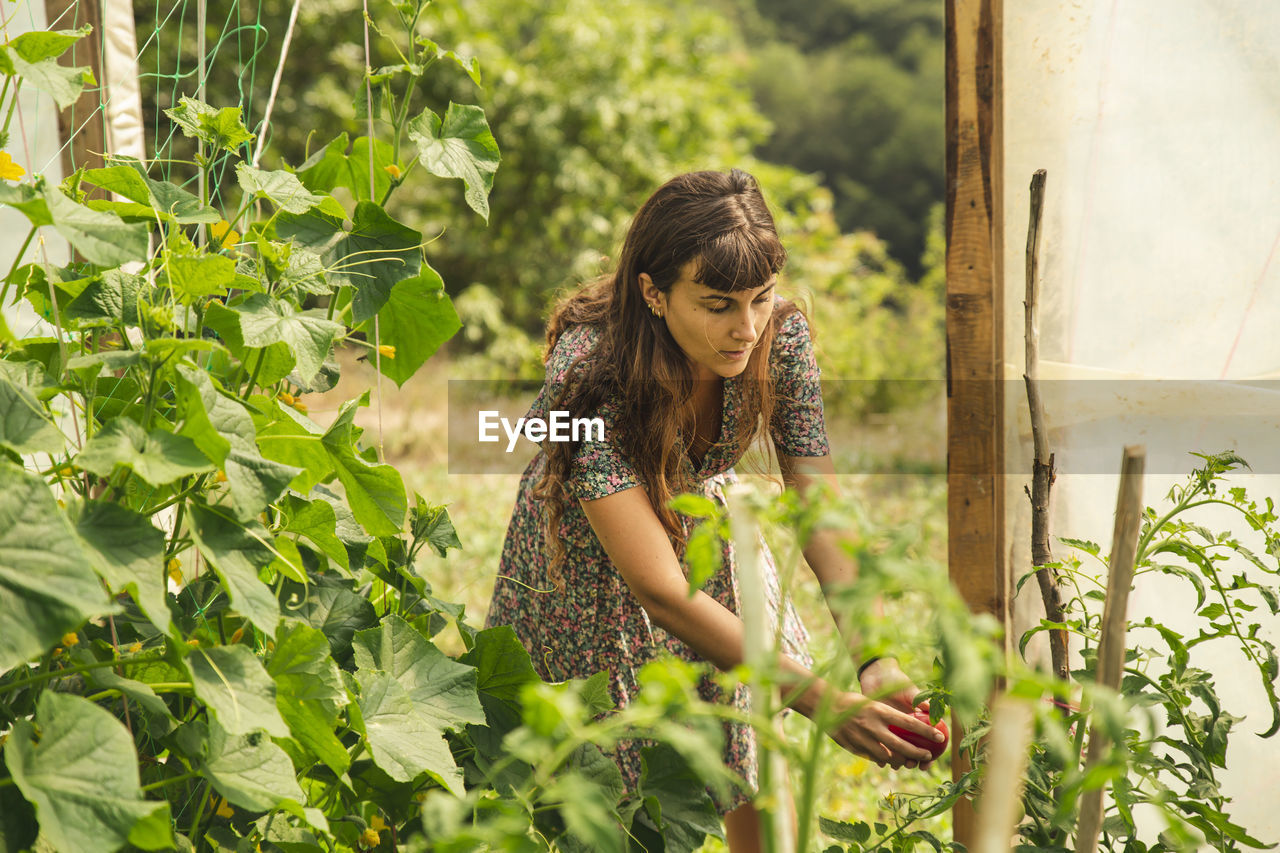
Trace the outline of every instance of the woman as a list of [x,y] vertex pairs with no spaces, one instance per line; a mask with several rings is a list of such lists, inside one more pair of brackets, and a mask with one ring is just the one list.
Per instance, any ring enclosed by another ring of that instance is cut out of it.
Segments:
[[[666,506],[679,492],[698,492],[722,503],[735,465],[764,423],[768,425],[786,485],[801,491],[835,477],[824,428],[818,375],[804,315],[773,292],[785,253],[755,179],[743,171],[683,174],[661,187],[641,208],[628,231],[616,272],[587,286],[556,308],[549,323],[545,384],[529,415],[544,418],[555,409],[604,421],[604,441],[546,443],[524,473],[507,535],[487,625],[513,625],[543,678],[556,681],[608,671],[614,702],[623,707],[636,692],[636,670],[661,651],[731,669],[743,660],[743,636],[732,547],[726,543],[722,568],[691,598],[680,559],[689,523]],[[830,734],[845,749],[895,767],[925,762],[930,754],[890,733],[889,724],[930,738],[936,733],[908,713],[916,690],[891,658],[862,667],[859,684],[866,695],[895,689],[889,702],[870,702]],[[810,673],[805,630],[789,604],[783,612],[783,668],[789,679],[810,685],[791,701],[791,708],[812,717],[826,693],[838,709],[864,701],[864,696],[827,684]],[[746,789],[717,802],[733,853],[759,848],[758,818]],[[824,588],[852,581],[855,568],[829,532],[812,537],[803,555]],[[725,763],[755,789],[755,736],[748,725],[726,724]],[[615,756],[631,789],[639,778],[639,746],[623,744]],[[698,689],[705,699],[750,707],[745,686],[726,697],[709,677]],[[771,558],[764,560],[773,612],[781,599]]]

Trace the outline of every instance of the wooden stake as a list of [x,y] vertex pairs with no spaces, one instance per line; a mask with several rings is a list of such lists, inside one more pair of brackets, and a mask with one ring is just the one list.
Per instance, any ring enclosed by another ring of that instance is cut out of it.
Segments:
[[[1141,480],[1145,464],[1145,449],[1140,446],[1126,446],[1124,451],[1110,561],[1107,593],[1097,657],[1097,684],[1116,691],[1120,686],[1126,645],[1127,603],[1135,567],[1137,541],[1142,519],[1142,497]],[[1104,788],[1085,792],[1082,797],[1075,853],[1095,853],[1102,824],[1102,801]],[[1105,733],[1096,725],[1091,728],[1085,768],[1097,764],[1109,744]]]
[[1028,703],[1003,695],[996,703],[989,737],[989,758],[981,798],[977,808],[976,840],[973,849],[977,853],[1010,853],[1012,835],[1016,829],[1019,803],[1029,756],[1029,746],[1032,734],[1032,710]]
[[[1026,278],[1024,307],[1025,367],[1024,375],[1030,412],[1034,454],[1033,465],[1033,484],[1029,494],[1032,512],[1031,534],[1032,566],[1041,567],[1052,561],[1049,527],[1051,488],[1056,478],[1053,455],[1050,451],[1043,405],[1038,386],[1038,278],[1037,273],[1046,170],[1040,169],[1034,173],[1030,187],[1030,211],[1026,250]],[[1055,575],[1048,568],[1038,568],[1036,575],[1048,621],[1064,623],[1062,598]],[[1069,680],[1068,635],[1065,628],[1049,631],[1051,663],[1054,676],[1064,681]]]

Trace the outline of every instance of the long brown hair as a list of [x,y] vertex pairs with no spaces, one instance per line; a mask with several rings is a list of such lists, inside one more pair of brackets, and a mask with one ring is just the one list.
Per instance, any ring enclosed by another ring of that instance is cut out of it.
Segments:
[[[665,183],[639,209],[625,237],[616,272],[593,281],[561,302],[553,311],[547,328],[547,359],[563,333],[578,324],[596,324],[602,331],[595,349],[570,366],[561,392],[550,408],[588,416],[610,399],[617,406],[611,441],[632,466],[679,555],[683,552],[685,532],[678,515],[667,506],[671,498],[693,486],[681,463],[686,450],[678,432],[692,406],[695,378],[693,367],[660,318],[652,314],[642,295],[640,273],[647,273],[660,291],[669,292],[688,262],[695,262],[694,281],[724,293],[758,288],[779,272],[787,256],[755,178],[737,168],[728,173],[709,171],[684,174]],[[744,451],[773,413],[774,399],[769,378],[769,356],[775,328],[796,306],[787,303],[777,306],[742,375],[746,430],[725,439],[736,444],[735,453]],[[545,471],[533,494],[547,503],[547,542],[550,549],[550,578],[559,587],[563,582],[560,566],[565,555],[558,529],[569,497],[565,485],[578,444],[547,442]]]

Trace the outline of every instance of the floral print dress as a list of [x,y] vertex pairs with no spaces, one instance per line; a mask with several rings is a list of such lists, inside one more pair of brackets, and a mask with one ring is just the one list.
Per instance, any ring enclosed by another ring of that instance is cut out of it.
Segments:
[[[527,649],[540,676],[549,682],[588,677],[602,670],[608,672],[615,706],[624,707],[638,691],[637,672],[645,663],[665,652],[693,662],[702,660],[694,651],[651,621],[604,550],[576,500],[566,504],[559,531],[566,552],[563,593],[548,578],[543,503],[530,494],[543,473],[544,456],[540,451],[524,471],[507,533],[486,626],[511,625]],[[770,371],[777,402],[770,432],[779,453],[797,458],[829,454],[817,368],[805,317],[797,310],[781,321],[770,352]],[[583,442],[573,460],[566,490],[574,498],[588,501],[641,485],[628,461],[607,440],[612,431],[608,404],[597,413],[605,422],[605,441]],[[747,783],[727,798],[712,796],[721,815],[749,801],[758,787],[755,734],[749,725],[725,721],[723,761]],[[600,337],[597,326],[575,326],[563,333],[546,364],[546,383],[528,414],[545,418],[547,406],[557,398],[571,364],[592,350]],[[733,442],[721,441],[708,449],[695,473],[703,495],[723,505],[726,486],[735,482]],[[725,542],[721,568],[702,588],[733,613],[741,614],[736,563],[732,542]],[[789,600],[783,607],[782,652],[812,667],[807,632]],[[740,376],[724,380],[722,438],[745,426]],[[645,741],[622,741],[614,755],[629,791],[634,791],[641,771],[640,751]],[[749,689],[742,684],[729,694],[707,676],[697,686],[702,699],[750,709]],[[763,549],[767,605],[776,616],[783,600],[773,559],[767,547]]]

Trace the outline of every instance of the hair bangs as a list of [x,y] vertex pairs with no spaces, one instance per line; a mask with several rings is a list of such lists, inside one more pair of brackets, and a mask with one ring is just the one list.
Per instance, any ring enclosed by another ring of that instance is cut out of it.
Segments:
[[774,230],[745,226],[732,229],[709,239],[703,244],[694,281],[721,292],[733,292],[761,287],[780,271],[786,260],[786,252]]

